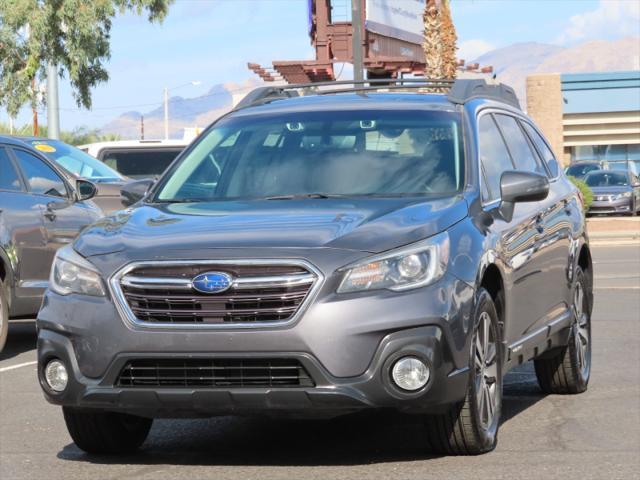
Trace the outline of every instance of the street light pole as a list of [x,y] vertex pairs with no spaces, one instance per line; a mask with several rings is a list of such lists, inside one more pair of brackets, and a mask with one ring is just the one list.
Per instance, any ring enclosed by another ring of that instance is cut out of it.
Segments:
[[56,65],[50,62],[47,67],[47,121],[48,137],[55,139],[59,139],[60,137],[59,118],[58,75]]
[[353,55],[354,81],[361,81],[364,79],[363,74],[363,62],[362,39],[362,13],[361,8],[362,4],[362,0],[351,0],[352,8],[352,47]]
[[185,84],[170,88],[166,87],[164,89],[164,97],[163,101],[164,107],[164,136],[165,140],[169,140],[169,90],[173,90],[179,88],[190,85],[197,86],[201,84],[201,81],[195,80]]
[[168,100],[168,89],[166,86],[164,89],[164,136],[165,140],[169,140],[169,114],[168,107],[169,109]]

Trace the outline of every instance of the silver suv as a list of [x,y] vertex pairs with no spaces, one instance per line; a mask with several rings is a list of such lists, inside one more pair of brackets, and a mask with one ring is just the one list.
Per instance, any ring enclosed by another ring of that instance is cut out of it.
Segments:
[[[532,358],[541,388],[548,393],[580,393],[588,387],[591,359],[592,266],[580,194],[562,173],[548,145],[531,120],[521,112],[512,89],[479,81],[436,82],[400,79],[392,88],[375,83],[268,87],[252,92],[234,111],[215,122],[169,168],[132,207],[87,228],[73,244],[59,251],[38,322],[39,378],[47,400],[62,407],[69,432],[78,446],[89,452],[127,452],[142,445],[154,418],[247,414],[335,416],[366,409],[394,408],[424,418],[431,450],[452,454],[478,454],[495,448],[501,413],[503,374]],[[434,87],[449,93],[421,93]]]

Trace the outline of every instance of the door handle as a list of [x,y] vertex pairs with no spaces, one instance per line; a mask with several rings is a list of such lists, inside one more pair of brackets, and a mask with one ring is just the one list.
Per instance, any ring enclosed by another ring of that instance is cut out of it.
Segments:
[[55,220],[57,217],[55,213],[55,212],[48,208],[47,208],[44,213],[44,217],[51,221],[55,221]]
[[572,211],[572,207],[570,202],[569,201],[565,199],[563,202],[564,210],[567,215],[571,215]]
[[535,220],[536,225],[536,229],[540,234],[544,232],[544,226],[543,221],[544,223],[543,215],[541,214],[536,217],[536,222]]

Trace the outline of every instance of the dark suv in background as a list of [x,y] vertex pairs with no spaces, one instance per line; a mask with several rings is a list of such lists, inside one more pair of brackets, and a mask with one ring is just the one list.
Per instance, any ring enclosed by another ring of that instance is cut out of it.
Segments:
[[[59,250],[38,321],[39,378],[47,400],[62,407],[67,427],[77,446],[89,452],[133,451],[144,442],[154,418],[250,414],[332,416],[363,410],[389,408],[417,415],[424,423],[431,450],[452,454],[478,454],[495,448],[502,409],[502,378],[507,371],[533,358],[540,387],[547,393],[580,393],[587,389],[591,364],[592,265],[582,205],[575,187],[567,180],[539,130],[521,110],[511,88],[476,80],[448,81],[402,80],[375,81],[271,87],[256,90],[197,139],[134,206],[87,228],[74,244]],[[433,88],[450,93],[422,93]]]
[[9,318],[27,317],[34,318],[41,303],[43,294],[47,286],[52,262],[58,248],[71,243],[82,229],[102,216],[101,210],[89,200],[95,195],[96,187],[88,181],[77,179],[34,149],[18,139],[0,136],[0,351],[4,346],[7,336]]

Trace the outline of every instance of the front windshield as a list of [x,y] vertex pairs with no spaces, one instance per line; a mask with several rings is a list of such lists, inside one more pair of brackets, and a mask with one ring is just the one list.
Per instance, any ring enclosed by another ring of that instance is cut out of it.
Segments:
[[123,177],[117,172],[100,161],[79,149],[60,141],[54,140],[32,140],[28,142],[35,148],[57,163],[69,172],[94,182],[107,182],[122,181]]
[[589,174],[586,178],[586,182],[588,186],[595,187],[621,186],[625,186],[629,185],[629,182],[626,173],[610,172],[595,172]]
[[163,179],[157,190],[156,201],[201,201],[236,198],[336,195],[340,196],[451,195],[461,190],[464,180],[460,114],[441,111],[403,111],[359,111],[284,113],[275,115],[257,115],[224,119],[203,135],[187,154]]

